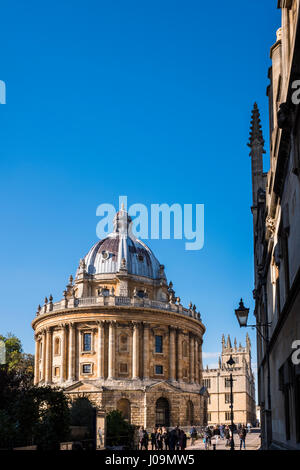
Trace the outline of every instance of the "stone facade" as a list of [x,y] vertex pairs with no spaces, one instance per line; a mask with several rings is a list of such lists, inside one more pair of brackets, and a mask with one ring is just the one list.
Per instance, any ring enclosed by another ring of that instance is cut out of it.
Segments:
[[205,328],[194,305],[184,309],[175,293],[172,283],[167,283],[164,267],[160,265],[148,247],[137,240],[123,234],[121,229],[124,219],[130,224],[130,219],[125,211],[121,210],[116,216],[114,233],[94,246],[85,258],[81,260],[74,281],[71,275],[62,300],[54,303],[51,296],[45,300],[43,307],[39,307],[32,325],[35,332],[36,349],[35,362],[35,383],[62,387],[71,398],[85,394],[100,408],[108,412],[118,408],[131,423],[149,428],[157,424],[173,426],[177,425],[203,424],[204,414],[204,400],[202,386],[202,345]]
[[300,43],[299,0],[278,0],[278,6],[282,12],[282,26],[277,32],[277,39],[271,50],[272,66],[269,71],[270,84],[268,88],[270,133],[270,168],[267,174],[263,172],[264,141],[261,129],[258,109],[256,105],[253,110],[249,145],[251,150],[253,197],[252,211],[254,232],[255,300],[255,315],[259,332],[257,336],[258,358],[258,391],[262,430],[262,443],[264,448],[275,448],[300,449],[300,366],[292,360],[294,341],[300,339],[300,147],[300,115],[296,89],[299,85],[300,69]]
[[233,378],[233,400],[234,420],[235,424],[245,424],[250,423],[254,425],[256,421],[255,384],[251,366],[251,343],[247,334],[246,347],[238,346],[235,341],[233,348],[229,335],[226,345],[224,335],[222,339],[222,353],[219,359],[219,367],[216,369],[210,369],[206,368],[203,372],[203,377],[204,385],[207,389],[209,394],[207,409],[207,421],[209,425],[222,424],[230,424],[230,385],[229,380],[230,376],[230,372],[226,364],[232,354],[235,364],[232,372]]

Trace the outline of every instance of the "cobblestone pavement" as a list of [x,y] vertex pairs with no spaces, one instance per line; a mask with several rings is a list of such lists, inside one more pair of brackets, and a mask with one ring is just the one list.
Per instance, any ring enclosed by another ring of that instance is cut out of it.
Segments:
[[[246,438],[246,450],[258,450],[260,447],[260,429],[252,429],[251,433],[247,433]],[[194,446],[188,445],[187,450],[204,450],[205,446],[202,439],[198,439]],[[219,439],[216,446],[216,450],[230,450],[230,448],[225,446],[226,440]],[[234,437],[235,446],[235,450],[240,450],[240,442],[239,438],[237,434],[235,434]],[[213,450],[213,445],[210,446],[210,450]],[[214,439],[212,439],[212,444],[215,443]],[[189,440],[187,444],[190,444]]]

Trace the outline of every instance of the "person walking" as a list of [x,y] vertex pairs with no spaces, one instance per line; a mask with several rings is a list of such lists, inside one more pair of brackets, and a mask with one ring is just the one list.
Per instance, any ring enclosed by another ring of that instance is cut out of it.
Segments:
[[224,439],[224,433],[225,427],[222,423],[219,429],[220,429],[220,438],[223,439]]
[[156,440],[157,450],[162,450],[163,445],[162,432],[161,428],[158,428],[156,434]]
[[197,431],[195,427],[196,426],[193,426],[190,431],[191,442],[191,446],[193,446],[197,438]]
[[143,426],[140,426],[139,431],[139,449],[142,450],[142,446],[144,433],[144,429]]
[[216,425],[213,430],[213,433],[215,446],[217,446],[219,438],[220,438],[220,431],[218,426]]
[[226,426],[224,431],[224,435],[226,440],[225,446],[227,447],[230,446],[230,431],[229,426]]
[[182,430],[180,430],[179,437],[179,444],[180,450],[185,450],[187,441],[187,437],[185,432]]
[[177,437],[176,430],[174,429],[170,432],[169,437],[169,447],[172,452],[172,450],[174,451],[175,449]]
[[163,449],[165,450],[169,450],[169,433],[166,427],[163,427],[162,429],[162,433]]
[[247,425],[248,433],[251,433],[251,423],[248,423]]
[[204,435],[205,450],[209,450],[211,443],[211,438],[212,436],[211,429],[207,426],[205,430]]
[[156,434],[157,432],[156,428],[153,428],[152,431],[150,438],[151,438],[151,449],[153,450],[157,450],[156,439]]
[[247,432],[245,427],[243,426],[242,426],[239,432],[240,444],[240,450],[242,450],[242,445],[244,449],[246,449],[245,442]]
[[148,443],[149,439],[147,431],[144,428],[143,430],[143,434],[141,446],[141,449],[142,451],[144,447],[144,450],[148,450]]

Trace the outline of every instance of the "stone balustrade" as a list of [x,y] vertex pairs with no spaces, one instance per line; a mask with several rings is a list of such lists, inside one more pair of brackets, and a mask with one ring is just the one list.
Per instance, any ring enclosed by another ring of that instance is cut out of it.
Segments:
[[66,299],[53,303],[45,304],[41,310],[37,312],[38,316],[54,311],[72,308],[78,308],[86,306],[116,306],[120,307],[125,306],[148,308],[168,311],[181,314],[201,321],[201,317],[199,313],[194,310],[185,308],[180,303],[167,302],[147,299],[147,298],[132,297],[116,296],[112,295],[104,296],[98,296]]

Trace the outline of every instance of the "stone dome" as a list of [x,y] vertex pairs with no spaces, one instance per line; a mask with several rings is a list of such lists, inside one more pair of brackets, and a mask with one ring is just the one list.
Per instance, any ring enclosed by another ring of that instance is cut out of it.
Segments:
[[121,209],[116,215],[114,219],[114,228],[113,232],[103,239],[98,241],[89,251],[83,260],[87,274],[91,275],[116,273],[123,269],[127,270],[128,274],[147,277],[153,279],[165,279],[164,268],[159,262],[149,247],[139,239],[135,238],[131,231],[132,220],[124,209]]

